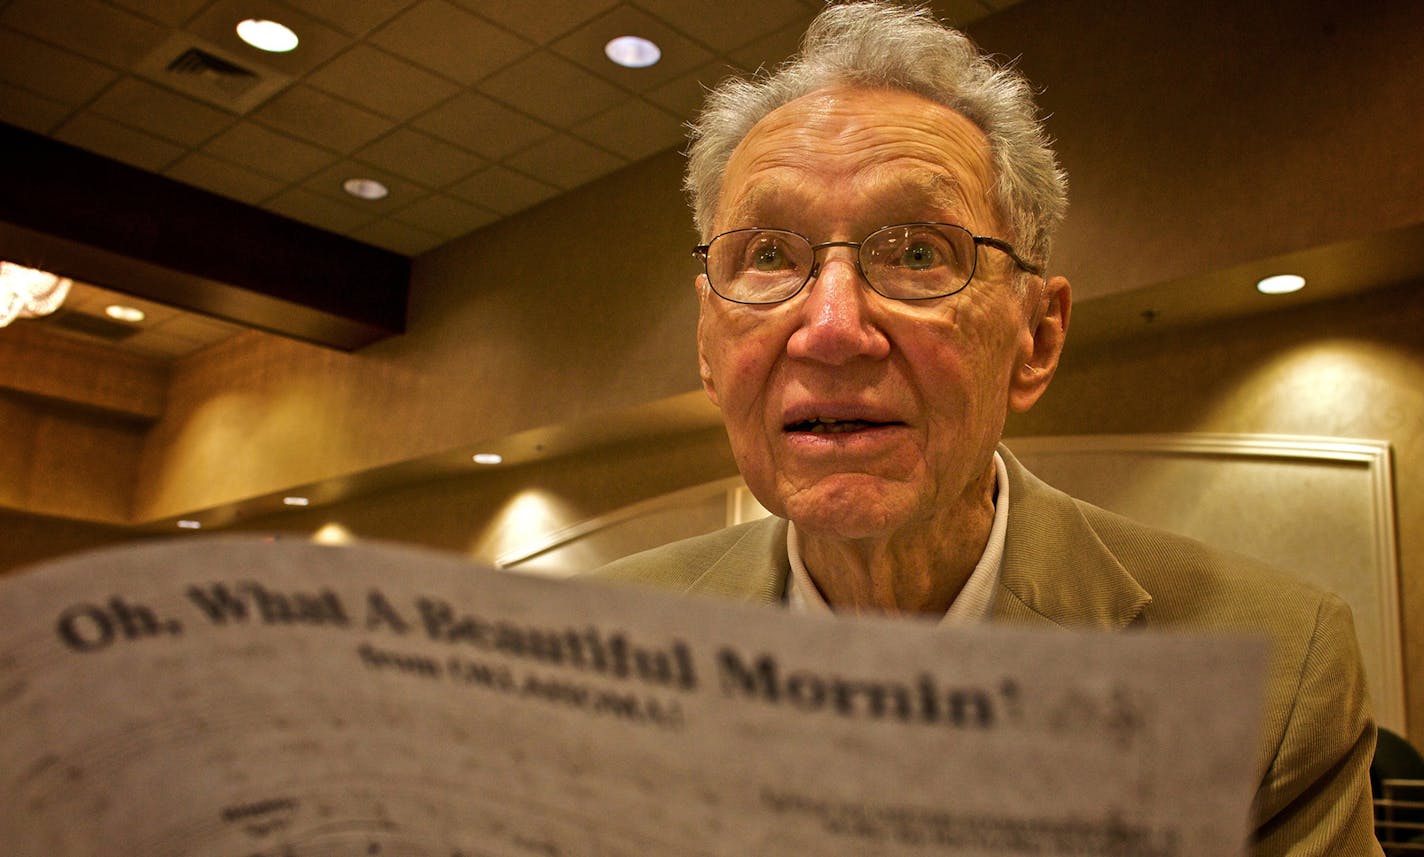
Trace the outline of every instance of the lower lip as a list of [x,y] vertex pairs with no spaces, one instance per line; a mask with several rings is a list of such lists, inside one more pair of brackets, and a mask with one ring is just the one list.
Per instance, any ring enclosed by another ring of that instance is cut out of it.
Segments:
[[839,454],[867,454],[881,451],[886,447],[898,443],[908,426],[901,424],[886,424],[849,431],[833,432],[785,431],[784,436],[792,449],[809,454],[815,454],[819,452]]

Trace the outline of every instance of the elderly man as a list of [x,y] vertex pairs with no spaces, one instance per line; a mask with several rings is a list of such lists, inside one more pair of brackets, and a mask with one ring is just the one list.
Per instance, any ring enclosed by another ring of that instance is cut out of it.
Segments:
[[698,349],[702,385],[722,412],[736,461],[751,491],[775,517],[630,557],[603,570],[607,576],[818,611],[924,613],[955,622],[986,619],[1051,627],[1245,629],[1268,633],[1273,641],[1272,673],[1258,762],[1254,847],[1258,855],[1351,855],[1380,853],[1373,837],[1367,775],[1375,737],[1348,611],[1339,600],[1238,558],[1116,517],[1044,486],[998,445],[1008,410],[1028,410],[1044,393],[1057,367],[1070,317],[1070,283],[1045,271],[1052,236],[1066,209],[1066,188],[1024,79],[980,56],[967,39],[924,12],[871,3],[831,7],[816,19],[796,59],[756,82],[731,80],[713,92],[695,130],[687,181],[702,236]]

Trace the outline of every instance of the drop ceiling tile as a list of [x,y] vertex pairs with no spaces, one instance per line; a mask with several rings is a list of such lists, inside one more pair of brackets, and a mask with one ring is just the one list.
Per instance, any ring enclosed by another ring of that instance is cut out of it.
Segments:
[[[185,27],[186,31],[204,38],[220,48],[246,61],[271,68],[290,76],[299,77],[320,66],[352,44],[352,39],[316,19],[273,0],[216,0]],[[277,20],[292,29],[299,38],[298,48],[288,52],[266,52],[248,45],[236,35],[235,25],[246,18]]]
[[481,171],[451,186],[448,191],[456,196],[480,206],[507,215],[517,212],[558,194],[560,189],[497,165]]
[[506,103],[518,105],[536,118],[562,128],[608,108],[627,96],[625,92],[563,58],[547,52],[541,52],[532,55],[490,77],[479,86],[480,91]]
[[80,113],[64,123],[54,135],[59,140],[149,171],[160,172],[184,153],[184,149],[167,141],[90,113]]
[[[584,25],[552,45],[552,50],[600,76],[630,90],[640,92],[666,82],[712,59],[712,53],[646,13],[629,6],[620,6],[610,12]],[[610,40],[622,35],[634,35],[649,39],[658,45],[662,54],[658,63],[646,68],[626,68],[611,61],[605,54],[605,47]]]
[[249,114],[264,123],[318,145],[348,153],[370,142],[393,127],[391,121],[310,87],[295,84]]
[[170,177],[215,193],[254,205],[272,196],[285,187],[285,183],[197,151],[185,156],[169,168],[165,173]]
[[326,23],[351,36],[360,36],[387,22],[412,4],[415,0],[361,0],[357,3],[350,0],[284,0],[288,5],[321,19]]
[[[302,187],[311,192],[325,196],[339,203],[379,215],[383,215],[404,207],[428,193],[425,189],[392,173],[350,161],[342,161],[317,173],[302,183]],[[385,185],[389,192],[386,197],[375,200],[367,200],[354,197],[344,191],[342,185],[350,178],[362,178],[373,179]]]
[[208,153],[285,182],[298,182],[337,161],[339,156],[327,150],[269,129],[250,121],[243,121],[210,140],[203,148]]
[[576,126],[571,131],[581,138],[620,155],[629,160],[639,160],[660,151],[682,145],[686,136],[686,129],[677,117],[640,99],[630,99]]
[[412,126],[491,159],[497,159],[553,134],[554,129],[528,116],[477,93],[466,92],[414,120]]
[[13,0],[0,15],[0,24],[22,31],[37,38],[115,67],[126,68],[151,51],[167,37],[167,29],[142,17],[94,0]]
[[59,102],[16,87],[8,83],[0,82],[0,120],[45,135],[51,131],[70,114],[73,108]]
[[287,190],[263,205],[265,209],[335,233],[344,234],[372,222],[380,215],[376,212],[363,210],[342,204],[322,195],[314,193],[301,186]]
[[498,215],[490,211],[449,196],[435,194],[420,200],[410,206],[395,213],[392,217],[402,223],[448,238],[461,236],[498,219]]
[[715,61],[644,94],[646,99],[671,112],[686,119],[693,119],[699,114],[708,91],[727,78],[734,76],[746,76],[746,72],[723,61]]
[[388,218],[384,218],[375,222],[351,231],[349,237],[407,256],[416,256],[444,243],[446,238]]
[[102,65],[68,52],[60,50],[23,35],[0,28],[0,80],[37,94],[71,105],[79,105],[91,99],[117,78],[117,74]]
[[357,45],[307,77],[306,83],[391,118],[405,120],[434,106],[456,94],[461,89],[456,84],[378,49],[363,44]]
[[755,70],[763,68],[770,70],[799,50],[800,42],[811,17],[807,16],[760,38],[730,53],[730,58],[741,68]]
[[210,0],[109,0],[115,5],[123,7],[153,20],[173,26],[179,26],[191,18],[202,7]]
[[235,120],[234,116],[137,78],[125,77],[103,93],[90,107],[94,112],[124,124],[129,124],[187,146],[197,146],[229,127]]
[[559,135],[508,158],[505,163],[514,168],[566,189],[571,189],[615,170],[626,164],[627,160],[567,135]]
[[728,52],[777,30],[796,20],[809,20],[813,15],[808,8],[794,0],[638,0],[641,7],[720,53]]
[[371,35],[370,41],[426,68],[468,85],[474,83],[533,49],[528,42],[444,0],[424,0]]
[[618,0],[542,0],[537,14],[530,14],[529,0],[455,0],[469,9],[538,44],[544,45],[571,31],[579,25],[618,5]]
[[404,128],[398,129],[355,153],[353,158],[363,163],[372,165],[428,187],[441,187],[468,175],[486,164],[485,160],[465,150],[425,134]]

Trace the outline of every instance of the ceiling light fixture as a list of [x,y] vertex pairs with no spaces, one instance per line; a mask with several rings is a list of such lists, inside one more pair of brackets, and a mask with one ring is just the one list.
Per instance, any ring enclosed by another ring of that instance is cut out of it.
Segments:
[[472,456],[475,463],[486,465],[496,465],[502,463],[503,459],[502,456],[496,453],[479,453]]
[[6,326],[18,318],[30,318],[49,314],[57,310],[69,293],[73,281],[48,272],[23,266],[10,262],[0,261],[0,327]]
[[288,506],[293,506],[304,507],[309,505],[309,499],[301,496],[288,496],[283,498],[283,503]]
[[645,68],[656,64],[661,58],[660,48],[652,41],[637,36],[625,35],[610,40],[605,46],[605,54],[614,63],[627,68]]
[[1289,274],[1283,274],[1264,278],[1257,282],[1256,288],[1260,293],[1271,295],[1286,294],[1298,291],[1304,287],[1305,279],[1299,275]]
[[199,521],[193,520],[185,520],[187,519],[177,521],[177,527],[184,529],[191,529],[193,530],[200,529],[202,525]]
[[299,40],[294,31],[279,22],[262,19],[246,19],[237,24],[236,32],[243,41],[260,50],[277,53],[289,52],[297,47]]
[[123,322],[136,324],[142,322],[146,317],[144,312],[134,307],[114,304],[110,305],[105,308],[105,314],[112,319]]
[[348,179],[342,185],[344,191],[351,195],[364,200],[379,200],[389,195],[389,189],[382,183],[373,179],[356,177]]

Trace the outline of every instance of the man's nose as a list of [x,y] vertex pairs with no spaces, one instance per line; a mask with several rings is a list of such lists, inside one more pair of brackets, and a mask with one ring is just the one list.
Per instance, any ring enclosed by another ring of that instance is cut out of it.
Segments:
[[879,359],[887,355],[889,350],[888,340],[872,319],[871,302],[878,298],[861,275],[852,248],[830,248],[818,267],[800,307],[799,324],[787,344],[790,357],[841,366],[857,358]]

